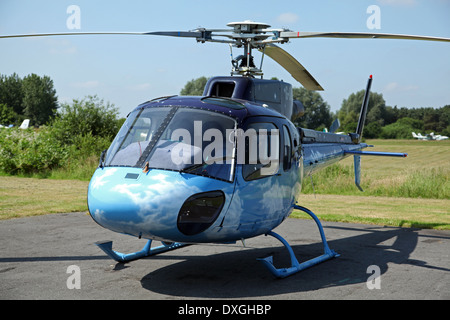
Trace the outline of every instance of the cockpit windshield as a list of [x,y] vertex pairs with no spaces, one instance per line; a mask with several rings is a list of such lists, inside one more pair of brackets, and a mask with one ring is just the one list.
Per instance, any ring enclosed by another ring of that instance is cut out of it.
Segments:
[[137,109],[130,114],[108,150],[105,160],[104,166],[123,166],[172,170],[206,176],[228,181],[233,181],[233,172],[234,162],[233,151],[235,147],[234,134],[236,127],[236,121],[232,118],[215,112],[178,106]]

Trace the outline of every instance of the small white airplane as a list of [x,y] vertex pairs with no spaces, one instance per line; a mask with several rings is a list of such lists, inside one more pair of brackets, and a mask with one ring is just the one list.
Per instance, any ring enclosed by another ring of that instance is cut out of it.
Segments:
[[[19,127],[21,129],[27,129],[29,126],[30,119],[25,119]],[[6,126],[0,125],[0,128],[4,128],[8,129],[13,127],[13,125]]]
[[421,135],[421,133],[417,134],[414,132],[412,132],[413,137],[418,139],[421,140],[445,140],[449,138],[448,136],[436,135],[435,136],[434,132],[433,132],[424,136]]
[[29,127],[30,119],[25,119],[22,123],[19,128],[22,129],[27,129]]

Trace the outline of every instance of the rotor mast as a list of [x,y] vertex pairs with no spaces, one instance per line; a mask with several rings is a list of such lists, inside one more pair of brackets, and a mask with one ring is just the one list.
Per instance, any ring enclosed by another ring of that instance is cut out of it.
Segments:
[[264,57],[264,49],[265,45],[260,42],[270,37],[266,33],[267,29],[271,26],[264,23],[249,21],[242,22],[231,22],[226,25],[234,28],[233,33],[231,36],[234,41],[234,45],[239,48],[243,47],[244,51],[244,55],[241,55],[232,60],[233,67],[230,75],[238,75],[254,77],[255,76],[263,76],[262,67],[262,60],[261,63],[260,68],[255,67],[254,58],[252,54],[252,49],[255,48],[262,50]]

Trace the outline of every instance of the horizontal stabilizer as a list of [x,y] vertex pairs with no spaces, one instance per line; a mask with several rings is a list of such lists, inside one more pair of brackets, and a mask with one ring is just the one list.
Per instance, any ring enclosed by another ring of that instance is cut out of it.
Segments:
[[365,151],[355,151],[345,150],[344,153],[347,154],[361,155],[376,156],[383,156],[402,157],[407,157],[408,154],[407,153],[403,153],[385,152]]
[[361,179],[361,156],[363,155],[374,156],[382,156],[403,157],[407,157],[407,153],[382,152],[368,151],[357,151],[345,150],[343,155],[348,154],[353,154],[354,156],[354,164],[355,180],[355,184],[360,191],[364,191],[360,185]]

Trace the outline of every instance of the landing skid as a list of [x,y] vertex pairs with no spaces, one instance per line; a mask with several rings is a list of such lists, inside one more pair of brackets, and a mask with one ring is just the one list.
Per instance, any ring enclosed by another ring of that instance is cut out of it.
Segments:
[[163,243],[163,245],[158,247],[152,248],[151,247],[152,240],[148,240],[147,244],[146,244],[142,250],[133,253],[125,254],[112,250],[112,241],[97,242],[96,245],[108,255],[112,259],[122,263],[127,262],[145,257],[154,255],[176,249],[188,245],[183,243],[173,243],[169,244]]
[[[259,259],[268,270],[277,278],[284,278],[322,262],[339,256],[336,252],[330,249],[327,243],[321,223],[315,214],[306,208],[300,206],[294,205],[294,208],[305,212],[313,218],[317,225],[321,236],[324,249],[324,254],[309,260],[302,263],[299,263],[291,247],[287,241],[275,232],[271,231],[266,234],[272,236],[280,241],[287,249],[289,253],[291,261],[291,266],[287,268],[276,268],[273,264],[273,257],[271,256],[265,258]],[[162,246],[151,248],[152,240],[149,240],[142,250],[133,253],[125,254],[112,250],[112,241],[97,242],[96,245],[108,255],[112,259],[122,263],[154,255],[172,250],[174,250],[190,244],[178,243],[172,243],[168,244],[163,242]]]
[[291,266],[287,268],[276,268],[273,264],[273,257],[271,256],[265,258],[259,259],[263,264],[275,277],[280,278],[284,278],[322,262],[338,256],[340,255],[330,249],[327,243],[324,233],[323,228],[319,220],[315,214],[306,208],[294,204],[294,208],[305,212],[311,216],[314,220],[318,226],[324,248],[324,254],[304,262],[303,263],[299,263],[291,247],[286,240],[276,233],[272,231],[266,234],[274,237],[280,241],[287,249],[289,253],[291,261]]

